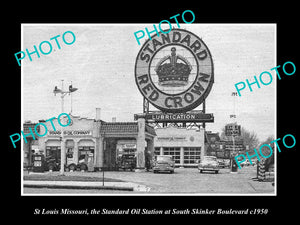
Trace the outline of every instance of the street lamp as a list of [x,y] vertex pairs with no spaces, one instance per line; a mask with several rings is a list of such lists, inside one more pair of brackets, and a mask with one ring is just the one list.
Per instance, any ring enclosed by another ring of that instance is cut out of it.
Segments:
[[[73,88],[72,85],[73,84],[69,85],[69,89],[68,91],[64,91],[63,80],[61,80],[62,82],[62,86],[60,90],[56,85],[53,91],[53,92],[55,96],[60,93],[61,95],[61,112],[64,113],[64,98],[66,94],[70,94],[69,95],[77,90],[77,88]],[[64,173],[65,155],[65,147],[63,137],[64,139],[63,130],[63,126],[61,126],[61,135],[60,139],[61,143],[61,155],[60,170],[60,174],[63,175]]]

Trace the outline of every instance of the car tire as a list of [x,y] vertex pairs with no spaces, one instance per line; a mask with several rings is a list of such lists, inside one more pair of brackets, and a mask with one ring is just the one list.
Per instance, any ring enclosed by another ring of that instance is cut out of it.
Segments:
[[87,166],[85,164],[81,164],[80,166],[80,170],[82,170],[86,171],[87,170]]
[[69,170],[75,171],[76,169],[76,165],[74,164],[72,164],[68,166]]
[[48,170],[51,171],[49,170],[54,171],[55,169],[55,165],[51,163],[51,164],[48,165]]
[[215,174],[218,174],[219,171],[215,171]]
[[204,171],[200,170],[198,171],[201,173]]

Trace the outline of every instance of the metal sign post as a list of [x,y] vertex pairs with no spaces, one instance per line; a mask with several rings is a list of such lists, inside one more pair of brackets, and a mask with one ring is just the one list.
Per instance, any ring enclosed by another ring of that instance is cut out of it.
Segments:
[[226,125],[225,128],[225,135],[228,136],[240,136],[241,134],[241,126],[239,125],[233,124],[229,124],[231,125]]
[[[62,82],[62,88],[60,89],[58,89],[56,85],[55,88],[53,91],[54,95],[58,94],[59,92],[61,95],[61,112],[64,113],[64,98],[66,94],[69,94],[76,91],[78,89],[72,87],[72,83],[69,87],[69,91],[64,91],[63,80],[61,80]],[[64,175],[64,171],[65,159],[65,146],[64,141],[63,126],[61,126],[61,135],[60,139],[61,143],[61,154],[60,171],[60,175]]]
[[233,164],[235,163],[233,159],[233,154],[235,154],[235,136],[240,136],[241,134],[241,126],[236,124],[230,124],[226,126],[225,127],[225,135],[227,136],[231,136],[232,138],[233,148],[233,152],[230,156],[231,172],[237,172],[237,165]]

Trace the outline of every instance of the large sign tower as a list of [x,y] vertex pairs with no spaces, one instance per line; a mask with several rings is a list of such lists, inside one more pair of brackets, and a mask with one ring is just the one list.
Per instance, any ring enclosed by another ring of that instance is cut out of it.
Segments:
[[[205,100],[211,90],[214,80],[214,72],[212,56],[206,44],[196,35],[186,30],[178,29],[173,29],[168,33],[163,33],[155,34],[143,44],[137,56],[135,66],[135,77],[136,83],[140,91],[144,98],[143,105],[143,114],[135,114],[135,120],[141,117],[145,118],[146,122],[154,124],[157,127],[166,126],[171,123],[179,127],[201,126],[205,127],[205,123],[214,121],[213,113],[206,113],[205,108]],[[158,111],[149,111],[149,103],[156,107]],[[192,110],[200,105],[202,103],[202,110]]]

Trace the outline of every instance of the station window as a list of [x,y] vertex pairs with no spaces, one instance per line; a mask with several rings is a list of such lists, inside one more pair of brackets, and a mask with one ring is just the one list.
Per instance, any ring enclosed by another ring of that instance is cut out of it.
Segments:
[[163,154],[166,155],[172,155],[174,160],[176,164],[179,164],[180,162],[180,147],[164,147],[163,150]]
[[74,152],[73,148],[67,148],[66,157],[69,158],[73,158],[73,154]]
[[78,147],[79,152],[78,157],[79,157],[79,161],[82,160],[87,159],[88,154],[90,153],[94,153],[94,147],[92,146],[86,146],[88,147],[84,146],[86,147]]
[[136,148],[124,148],[123,150],[123,154],[135,154],[136,152]]
[[60,160],[61,148],[60,146],[47,146],[46,149],[46,157],[48,158],[52,158],[56,160],[56,161]]
[[154,151],[154,155],[160,155],[160,147],[155,147]]
[[201,148],[199,147],[185,147],[184,150],[184,164],[193,164],[197,163],[197,160],[200,160],[201,150]]

